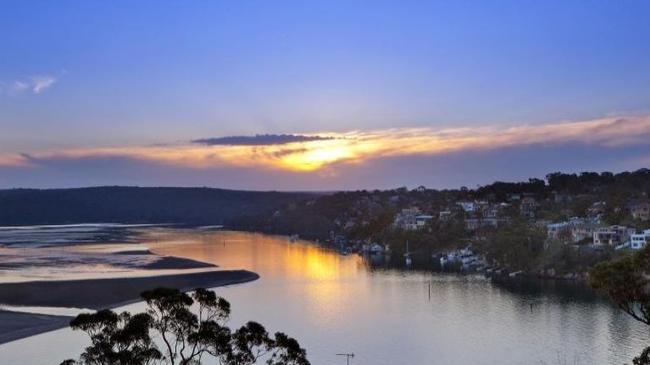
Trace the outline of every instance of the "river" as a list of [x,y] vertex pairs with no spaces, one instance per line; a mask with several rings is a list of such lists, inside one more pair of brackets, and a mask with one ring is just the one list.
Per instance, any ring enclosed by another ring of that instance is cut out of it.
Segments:
[[[496,284],[482,277],[391,269],[371,264],[361,256],[339,254],[302,241],[291,243],[286,238],[250,233],[157,228],[145,229],[142,241],[154,253],[178,256],[214,263],[225,269],[249,269],[262,276],[256,282],[215,289],[233,305],[232,326],[255,319],[272,331],[283,331],[298,339],[314,365],[345,364],[345,360],[336,353],[355,353],[352,364],[368,365],[423,364],[502,364],[572,364],[628,364],[650,341],[649,330],[580,286],[564,283],[543,284],[522,283]],[[0,363],[9,365],[32,364],[58,364],[62,359],[76,357],[86,342],[85,335],[62,329],[0,346]],[[143,309],[141,303],[124,307],[129,310]]]

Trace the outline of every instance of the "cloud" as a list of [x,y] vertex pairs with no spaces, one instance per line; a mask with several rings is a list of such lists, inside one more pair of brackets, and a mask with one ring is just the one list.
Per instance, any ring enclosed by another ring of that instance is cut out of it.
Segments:
[[243,141],[239,139],[214,144],[198,143],[119,147],[83,148],[43,151],[32,151],[27,154],[0,154],[0,166],[39,166],[50,161],[67,161],[118,158],[171,167],[200,170],[221,169],[254,169],[263,171],[303,173],[317,172],[334,176],[346,166],[360,169],[383,160],[401,158],[419,161],[465,153],[483,154],[515,148],[550,149],[571,146],[588,146],[604,153],[618,148],[634,146],[647,151],[650,144],[650,116],[632,116],[581,121],[507,127],[488,126],[476,128],[439,129],[433,128],[406,128],[365,131],[352,131],[345,133],[319,133],[317,138],[301,138],[310,136],[289,135],[246,137]]
[[327,137],[315,135],[275,134],[262,134],[264,135],[246,136],[232,136],[201,139],[193,140],[192,143],[212,146],[216,145],[243,146],[252,146],[275,145],[303,142],[307,142],[332,139],[334,137]]
[[35,94],[39,94],[53,85],[57,80],[55,77],[49,76],[36,76],[31,78],[32,82],[31,87],[31,91]]
[[50,75],[36,75],[24,79],[18,80],[8,83],[0,83],[0,92],[6,93],[11,95],[24,94],[22,93],[40,94],[52,86],[58,81],[57,77]]

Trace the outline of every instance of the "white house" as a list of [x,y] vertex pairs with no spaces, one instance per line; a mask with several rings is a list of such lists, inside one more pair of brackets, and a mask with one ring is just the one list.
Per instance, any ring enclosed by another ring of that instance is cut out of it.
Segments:
[[433,216],[429,215],[417,215],[415,218],[417,229],[420,229],[425,227],[427,223],[433,219]]
[[461,201],[456,203],[461,206],[464,211],[469,213],[471,212],[475,212],[477,209],[477,205],[475,202],[471,201]]
[[630,248],[637,250],[643,249],[647,244],[650,239],[650,229],[648,229],[638,234],[634,234],[630,235]]

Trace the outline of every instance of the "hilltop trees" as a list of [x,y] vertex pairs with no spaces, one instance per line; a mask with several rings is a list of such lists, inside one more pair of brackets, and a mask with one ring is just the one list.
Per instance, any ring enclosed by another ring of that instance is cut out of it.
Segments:
[[142,298],[148,303],[146,312],[133,315],[127,312],[119,314],[109,310],[104,310],[89,314],[81,314],[71,321],[71,328],[86,332],[92,342],[84,351],[78,361],[66,360],[61,365],[149,365],[160,364],[183,365],[199,365],[203,357],[214,357],[222,365],[251,365],[262,362],[271,365],[309,365],[305,352],[296,340],[280,332],[270,335],[261,324],[251,321],[234,331],[225,325],[230,316],[230,305],[225,299],[217,297],[214,292],[198,288],[191,296],[174,289],[160,288],[142,293]]

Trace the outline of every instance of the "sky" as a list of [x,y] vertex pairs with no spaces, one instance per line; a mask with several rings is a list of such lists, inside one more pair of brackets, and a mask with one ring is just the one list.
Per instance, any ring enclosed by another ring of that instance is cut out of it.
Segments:
[[644,0],[602,1],[556,0],[460,1],[86,1],[6,0],[0,6],[0,188],[28,187],[49,188],[107,185],[200,186],[261,190],[335,190],[426,186],[433,188],[468,186],[546,176],[547,172],[619,171],[650,167],[650,2]]

